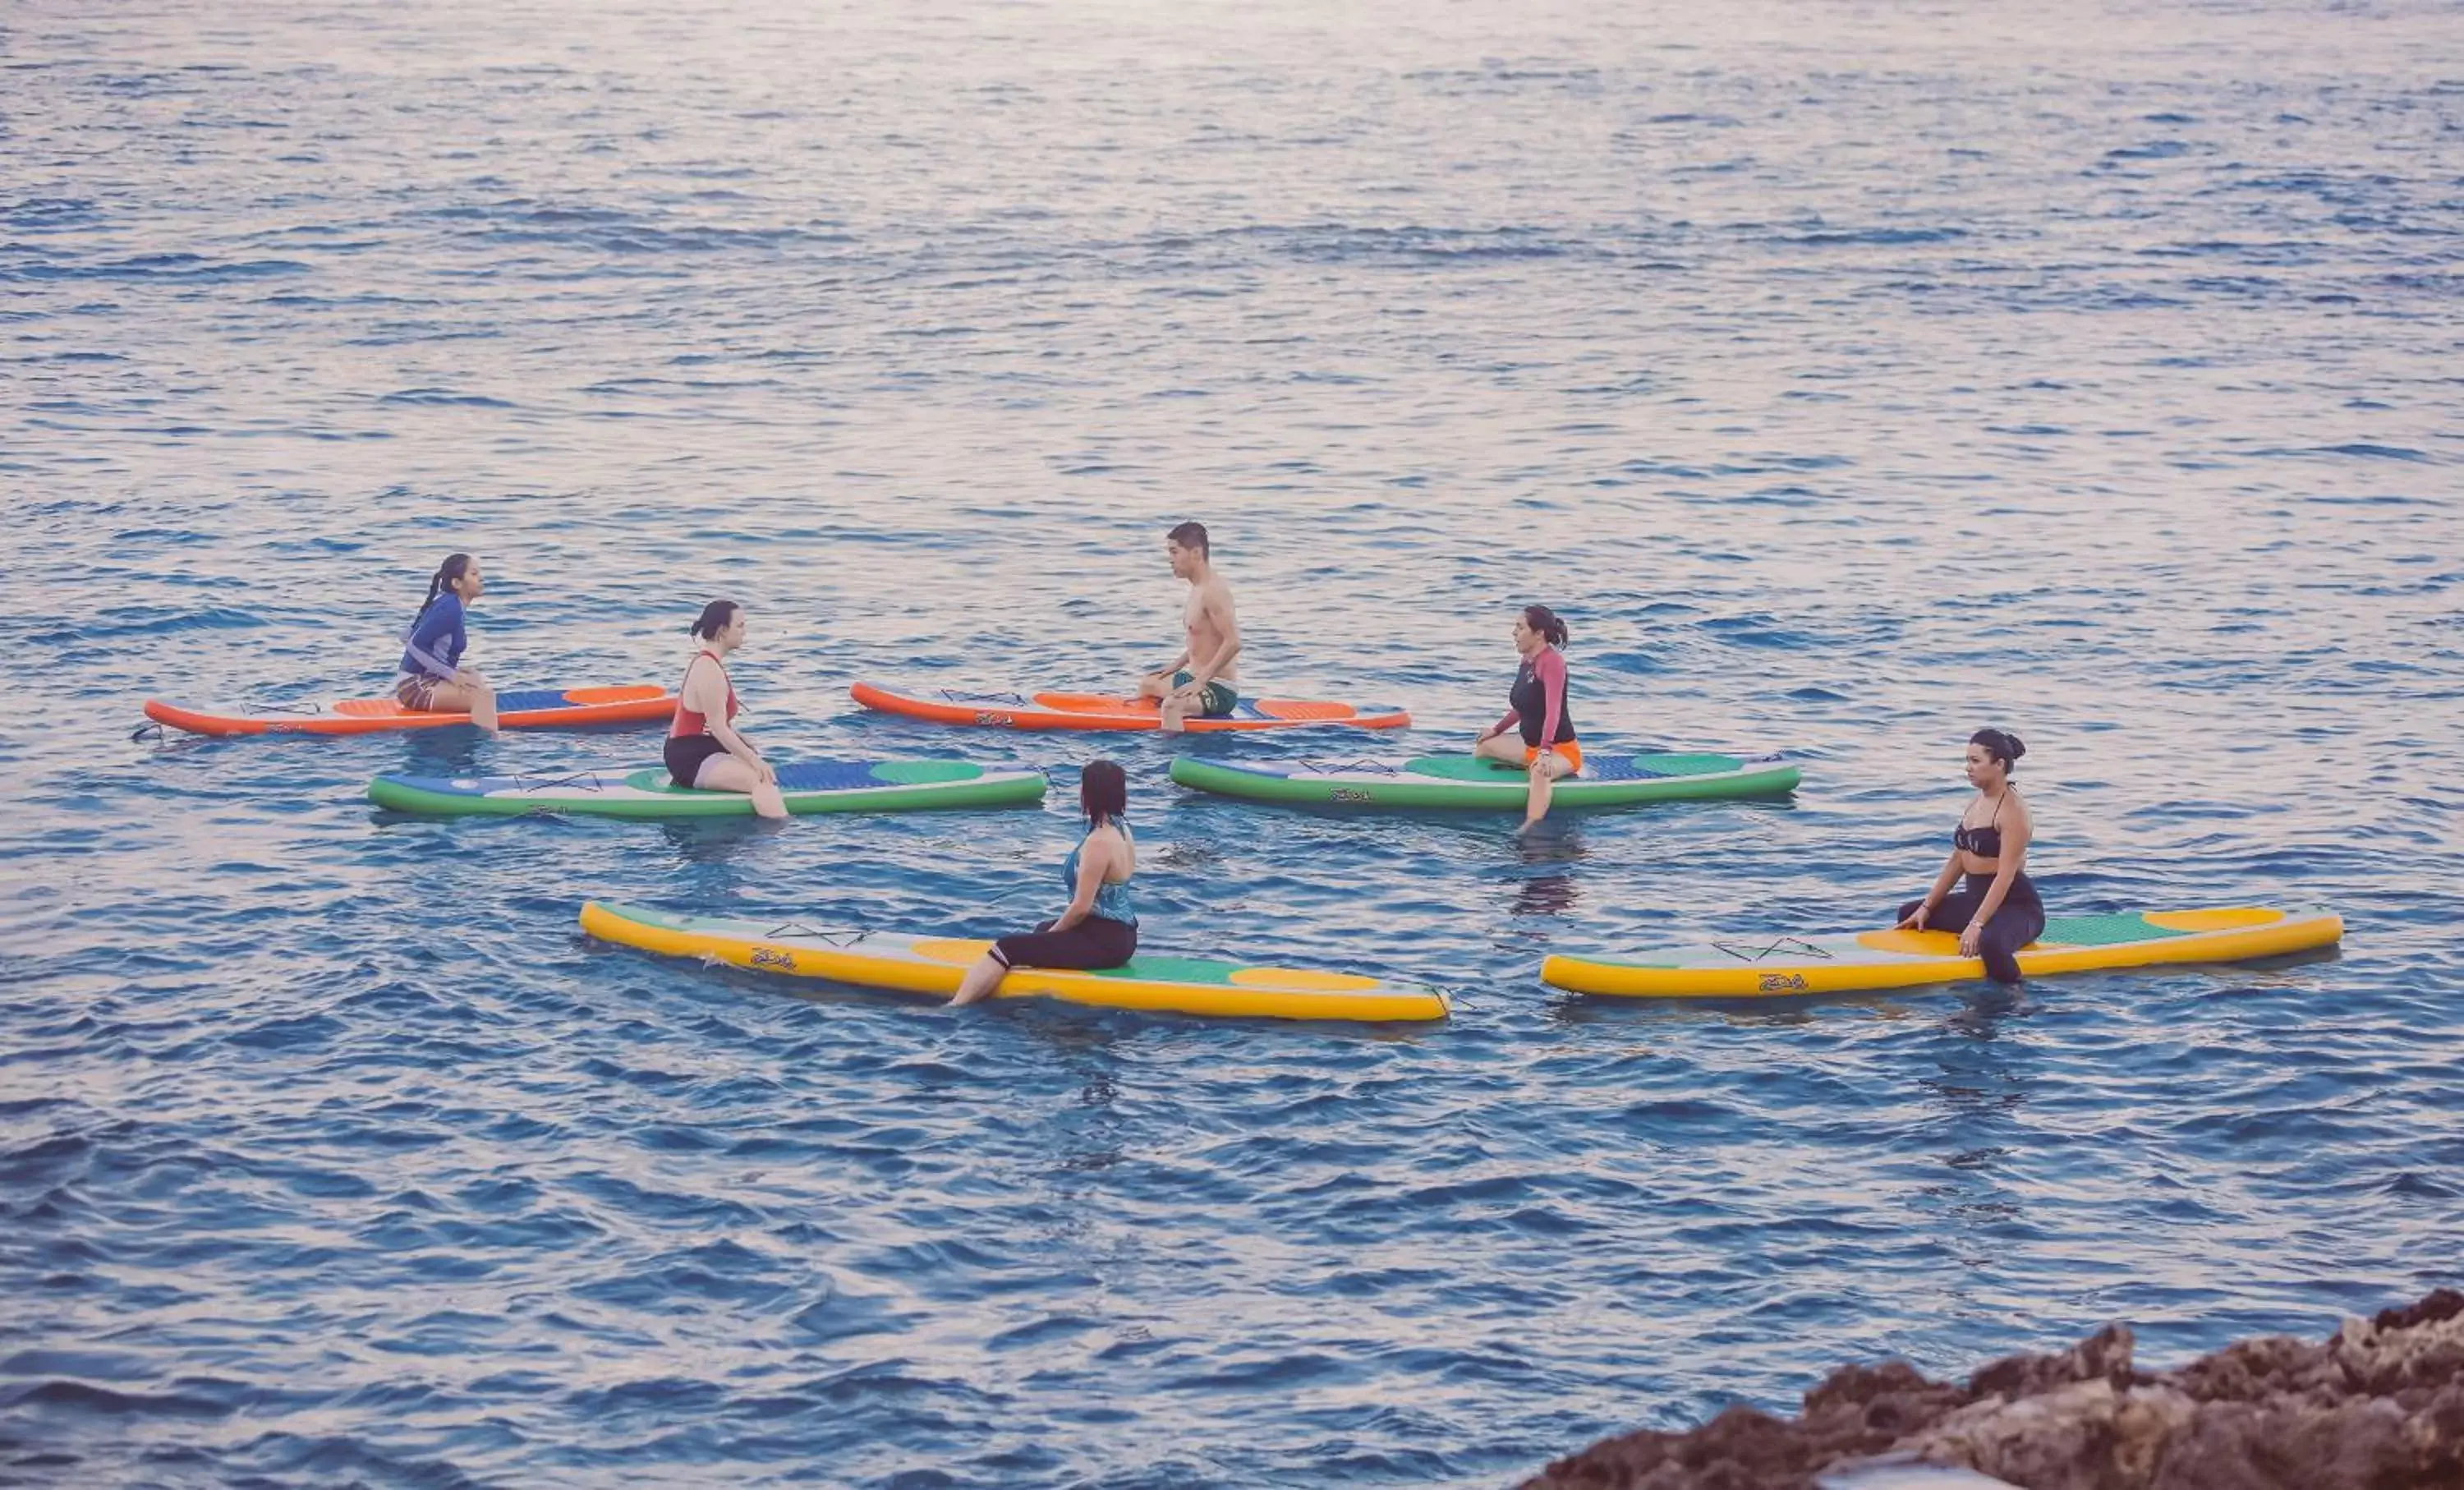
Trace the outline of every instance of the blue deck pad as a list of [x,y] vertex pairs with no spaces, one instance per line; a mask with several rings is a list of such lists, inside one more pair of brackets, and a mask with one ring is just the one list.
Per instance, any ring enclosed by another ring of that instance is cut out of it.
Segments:
[[815,761],[795,763],[779,768],[776,773],[778,784],[783,791],[837,791],[891,785],[875,775],[873,762]]
[[560,689],[539,689],[500,692],[497,696],[497,709],[500,713],[508,712],[585,707],[576,705],[567,697],[567,690]]
[[1639,780],[1666,778],[1669,774],[1646,769],[1635,764],[1635,757],[1623,756],[1588,757],[1582,778],[1603,781]]

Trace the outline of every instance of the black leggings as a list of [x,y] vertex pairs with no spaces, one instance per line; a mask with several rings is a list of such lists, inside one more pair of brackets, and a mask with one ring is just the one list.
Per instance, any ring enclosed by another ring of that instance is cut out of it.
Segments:
[[[2024,872],[2014,875],[2005,899],[1977,939],[1987,975],[1998,983],[2014,984],[2022,980],[2013,953],[2042,934],[2046,924],[2045,912],[2035,887]],[[1950,891],[1927,917],[1926,930],[1955,932],[1966,930],[1991,887],[1992,876],[1970,873],[1963,887]],[[1903,904],[1897,917],[1903,921],[1925,904],[1922,898]]]
[[1135,925],[1090,913],[1067,931],[1051,931],[1052,920],[1040,923],[1032,933],[1004,937],[995,942],[991,954],[1005,967],[1023,966],[1068,970],[1103,970],[1120,967],[1130,961],[1137,946]]

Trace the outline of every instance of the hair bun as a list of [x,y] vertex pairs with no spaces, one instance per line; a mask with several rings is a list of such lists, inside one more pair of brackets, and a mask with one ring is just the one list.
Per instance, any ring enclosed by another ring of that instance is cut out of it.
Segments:
[[1997,727],[1988,727],[1976,731],[1969,738],[1969,745],[1983,747],[2009,769],[2015,767],[2015,762],[2026,754],[2023,742],[2013,733]]

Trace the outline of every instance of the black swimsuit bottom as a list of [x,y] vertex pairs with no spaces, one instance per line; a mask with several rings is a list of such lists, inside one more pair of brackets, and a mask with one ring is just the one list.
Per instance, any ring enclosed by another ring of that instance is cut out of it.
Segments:
[[725,746],[714,736],[705,734],[670,736],[666,744],[664,754],[666,765],[675,785],[686,788],[695,787],[700,768],[713,756],[727,753]]

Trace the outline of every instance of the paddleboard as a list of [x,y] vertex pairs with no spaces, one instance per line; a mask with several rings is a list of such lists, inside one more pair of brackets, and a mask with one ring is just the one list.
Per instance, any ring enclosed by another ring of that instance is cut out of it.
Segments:
[[[1541,979],[1552,985],[1585,994],[1645,997],[1772,997],[1886,989],[1984,976],[1981,959],[1958,955],[1956,932],[1882,930],[1809,937],[1751,935],[1643,951],[1617,959],[1551,955],[1542,963]],[[2023,976],[2176,963],[2234,961],[2332,945],[2342,939],[2342,917],[2319,909],[2215,908],[2049,918],[2043,936],[2016,953]]]
[[[870,709],[913,718],[954,725],[1031,730],[1132,731],[1160,729],[1160,706],[1155,701],[1099,693],[1053,691],[984,691],[858,682],[849,690],[855,701]],[[1185,728],[1192,733],[1272,730],[1325,725],[1343,725],[1373,729],[1401,728],[1411,723],[1408,712],[1398,707],[1263,697],[1243,699],[1230,715],[1219,718],[1188,717]]]
[[[455,816],[549,813],[647,819],[750,816],[752,800],[743,794],[675,787],[664,766],[511,778],[446,778],[383,775],[370,781],[366,796],[380,807],[410,813]],[[1041,802],[1047,783],[1043,774],[1032,770],[991,769],[957,760],[911,759],[883,761],[811,761],[784,764],[776,768],[783,801],[790,814],[972,808]]]
[[[470,724],[468,713],[413,712],[390,697],[228,710],[193,709],[152,698],[143,703],[145,716],[165,726],[205,735],[225,736],[274,734],[346,735]],[[505,728],[574,728],[670,720],[677,704],[676,695],[656,685],[631,686],[507,690],[498,694],[498,723]]]
[[[1448,1016],[1448,997],[1437,988],[1365,975],[1142,954],[1121,969],[1092,972],[1017,968],[1003,981],[1001,997],[1044,997],[1089,1005],[1217,1017],[1360,1021],[1436,1020]],[[634,907],[587,902],[581,910],[582,929],[598,939],[661,953],[700,958],[760,972],[823,978],[853,985],[945,997],[955,992],[964,972],[992,945],[987,941],[818,927],[794,919],[675,915]]]
[[[1529,778],[1524,769],[1463,754],[1403,758],[1232,761],[1178,756],[1170,763],[1170,778],[1192,789],[1264,801],[1343,807],[1525,810]],[[1750,757],[1699,754],[1587,755],[1582,771],[1554,783],[1551,807],[1595,808],[1661,801],[1785,795],[1798,786],[1800,772],[1775,755]]]

